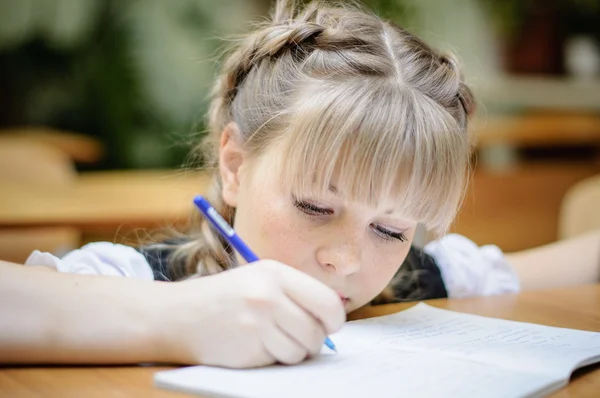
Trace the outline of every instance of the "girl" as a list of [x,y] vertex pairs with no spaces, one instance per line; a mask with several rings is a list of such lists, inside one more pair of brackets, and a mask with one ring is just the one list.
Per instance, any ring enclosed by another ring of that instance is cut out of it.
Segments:
[[[311,3],[300,11],[279,0],[275,7],[272,20],[251,33],[226,59],[214,89],[204,154],[214,177],[209,199],[262,260],[246,266],[202,218],[186,235],[138,248],[94,242],[59,259],[47,253],[34,252],[25,264],[62,273],[31,272],[32,268],[3,264],[0,289],[1,317],[0,355],[4,362],[98,363],[154,362],[197,363],[234,367],[261,366],[276,362],[294,364],[319,351],[325,337],[342,327],[346,313],[369,303],[516,292],[520,288],[517,274],[497,247],[478,247],[465,238],[451,234],[418,250],[410,246],[418,223],[443,235],[455,216],[466,186],[471,147],[466,124],[475,102],[453,58],[439,54],[411,34],[360,9]],[[107,278],[103,275],[121,275],[129,278]]]

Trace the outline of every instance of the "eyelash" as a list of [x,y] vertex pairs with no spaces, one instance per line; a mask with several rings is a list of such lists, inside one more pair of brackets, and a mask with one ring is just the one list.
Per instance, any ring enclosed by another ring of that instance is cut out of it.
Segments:
[[406,242],[407,240],[406,236],[402,233],[398,232],[393,232],[379,226],[375,226],[374,229],[376,233],[376,236],[382,240],[387,241],[393,241],[397,240],[401,242]]
[[[325,216],[333,214],[333,210],[328,209],[319,207],[309,202],[294,199],[294,206],[300,211],[306,215],[312,218],[316,218],[321,216]],[[383,241],[389,242],[390,241],[395,241],[406,242],[407,240],[406,236],[402,233],[397,232],[393,232],[379,226],[373,226],[376,236]]]
[[311,203],[304,201],[294,199],[294,206],[299,210],[309,216],[314,217],[329,215],[333,214],[333,211],[329,209],[318,207]]

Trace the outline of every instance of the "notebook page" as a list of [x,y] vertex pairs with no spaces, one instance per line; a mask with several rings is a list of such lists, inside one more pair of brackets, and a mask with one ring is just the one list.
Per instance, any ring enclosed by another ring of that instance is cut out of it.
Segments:
[[397,349],[387,349],[380,347],[355,346],[338,334],[335,341],[345,347],[337,354],[325,352],[320,356],[296,366],[277,366],[246,370],[235,370],[200,366],[160,372],[155,375],[156,386],[208,396],[244,398],[320,398],[363,398],[374,395],[379,398],[414,397],[478,397],[499,398],[522,397],[556,389],[563,383],[560,379],[544,374],[529,374],[484,364],[428,353],[407,352]]
[[421,303],[409,309],[396,314],[353,322],[347,325],[348,331],[363,340],[368,336],[375,344],[414,350],[424,350],[449,354],[482,362],[497,364],[514,369],[544,369],[548,372],[557,372],[567,379],[574,368],[585,363],[593,363],[600,360],[600,333],[545,326],[490,318],[440,309]]

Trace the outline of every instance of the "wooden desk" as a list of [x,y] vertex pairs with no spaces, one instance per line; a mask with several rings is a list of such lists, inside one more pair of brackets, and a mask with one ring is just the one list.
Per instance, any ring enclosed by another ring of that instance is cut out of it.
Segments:
[[5,140],[15,140],[27,142],[42,143],[55,148],[61,151],[67,155],[75,162],[80,163],[94,163],[100,160],[104,155],[104,149],[102,143],[96,139],[79,133],[53,129],[53,128],[42,126],[23,126],[23,127],[4,129],[0,130],[0,143]]
[[[58,397],[62,398],[79,397],[161,397],[182,397],[187,395],[157,389],[153,385],[152,379],[155,372],[169,368],[161,367],[42,367],[38,368],[7,368],[0,370],[0,397]],[[499,318],[594,331],[600,331],[600,284],[567,289],[536,292],[529,292],[518,295],[456,300],[431,300],[427,302],[437,307]],[[597,398],[600,391],[600,367],[596,365],[576,372],[568,386],[552,395],[553,398],[582,397]],[[366,308],[352,313],[350,319],[356,319],[393,313],[411,306],[415,303],[399,304]]]
[[481,149],[499,144],[520,147],[532,146],[537,147],[553,147],[579,145],[600,146],[600,115],[596,113],[576,113],[556,112],[536,113],[532,112],[521,115],[510,115],[483,117],[474,120],[472,128],[476,135],[477,147]]
[[451,231],[466,236],[480,245],[491,244],[497,245],[506,252],[518,251],[554,242],[558,237],[558,229],[561,206],[565,195],[571,187],[580,181],[600,173],[600,165],[578,164],[538,164],[518,167],[501,172],[495,172],[482,168],[475,171],[469,184],[464,201]]
[[206,175],[201,173],[177,171],[119,171],[115,172],[82,173],[75,183],[67,187],[55,187],[12,184],[0,184],[3,193],[0,197],[0,227],[61,226],[73,226],[84,232],[114,231],[120,228],[152,228],[171,224],[175,221],[184,219],[193,212],[192,201],[194,195],[204,193],[208,183]]
[[[195,211],[192,206],[193,195],[206,192],[209,181],[204,173],[169,171],[116,171],[111,172],[82,173],[69,187],[39,186],[0,183],[0,228],[51,227],[72,227],[82,232],[85,241],[122,239],[127,235],[135,240],[135,233],[128,234],[140,228],[160,228],[185,219]],[[497,173],[485,170],[476,170],[469,185],[469,190],[452,231],[464,235],[481,245],[494,244],[508,252],[526,249],[556,240],[560,205],[565,192],[576,182],[600,172],[600,166],[586,165],[535,165]]]

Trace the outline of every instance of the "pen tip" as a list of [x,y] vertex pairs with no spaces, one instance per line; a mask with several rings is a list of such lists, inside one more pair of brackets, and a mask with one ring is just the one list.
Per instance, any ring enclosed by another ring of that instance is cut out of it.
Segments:
[[325,341],[325,345],[333,351],[337,353],[338,352],[336,347],[334,343],[328,338],[326,338]]

